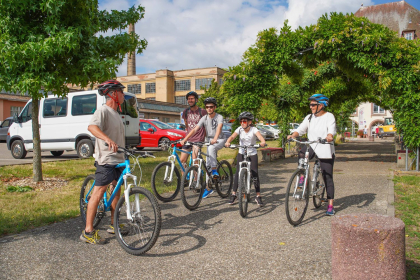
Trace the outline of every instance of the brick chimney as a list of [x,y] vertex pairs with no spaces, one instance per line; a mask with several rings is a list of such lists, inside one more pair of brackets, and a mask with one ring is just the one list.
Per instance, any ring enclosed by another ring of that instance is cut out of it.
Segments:
[[[128,53],[127,68],[127,76],[136,74],[136,61],[135,52],[131,53]],[[135,31],[135,29],[134,24],[130,24],[129,27],[128,32],[130,33],[134,33]]]

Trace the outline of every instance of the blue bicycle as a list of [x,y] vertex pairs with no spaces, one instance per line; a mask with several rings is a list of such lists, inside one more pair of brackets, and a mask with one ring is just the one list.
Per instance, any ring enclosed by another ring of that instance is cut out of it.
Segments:
[[163,149],[168,149],[170,155],[167,161],[161,163],[156,166],[152,174],[151,185],[153,192],[158,199],[163,202],[169,202],[173,200],[178,194],[180,190],[180,186],[181,176],[176,164],[177,161],[183,173],[185,170],[185,166],[181,162],[177,152],[185,153],[190,155],[189,163],[188,166],[191,166],[192,162],[192,152],[185,151],[181,149],[180,141],[172,141],[170,142],[166,142],[162,145]]
[[[123,152],[125,156],[125,162],[117,165],[115,168],[125,168],[118,180],[117,184],[114,189],[111,183],[108,187],[103,198],[99,203],[93,226],[97,227],[107,211],[110,211],[111,204],[123,183],[125,189],[116,206],[114,214],[114,227],[117,240],[124,250],[133,255],[141,255],[151,249],[157,240],[161,227],[161,212],[157,201],[150,191],[137,185],[137,176],[132,174],[137,166],[140,168],[140,177],[139,184],[141,181],[141,168],[137,158],[142,157],[152,156],[147,154],[136,157],[132,151],[119,147],[119,152]],[[80,209],[81,215],[84,225],[86,224],[86,217],[87,205],[95,184],[95,175],[93,174],[86,177],[83,183],[80,195]],[[130,168],[130,158],[134,161],[133,168]],[[128,184],[127,179],[133,180],[133,184]]]

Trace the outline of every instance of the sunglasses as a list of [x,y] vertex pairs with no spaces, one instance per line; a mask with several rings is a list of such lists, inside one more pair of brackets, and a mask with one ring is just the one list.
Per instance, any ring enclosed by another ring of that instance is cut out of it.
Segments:
[[204,108],[209,109],[213,109],[215,107],[213,106],[207,106]]
[[239,122],[242,123],[247,123],[249,121],[245,119],[243,119]]
[[318,104],[309,104],[310,107],[314,107],[320,105]]

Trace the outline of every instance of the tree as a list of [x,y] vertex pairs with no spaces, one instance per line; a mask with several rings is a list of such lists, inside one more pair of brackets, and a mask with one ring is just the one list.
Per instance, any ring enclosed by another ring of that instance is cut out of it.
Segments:
[[144,16],[144,8],[140,6],[134,6],[126,11],[115,11],[110,12],[98,10],[98,0],[76,0],[72,1],[52,0],[3,0],[0,6],[0,85],[3,89],[14,92],[29,93],[33,102],[32,122],[34,145],[34,181],[42,181],[38,112],[38,103],[41,98],[51,93],[60,97],[66,96],[69,90],[67,84],[74,84],[83,87],[115,77],[118,65],[122,63],[125,55],[136,50],[140,54],[145,48],[148,42],[135,34],[122,33],[106,36],[106,32],[124,29],[130,24],[134,24]]
[[282,124],[286,126],[292,118],[294,112],[308,112],[307,98],[316,92],[323,93],[331,99],[329,109],[337,116],[337,122],[339,129],[354,109],[360,102],[367,101],[373,102],[393,112],[397,130],[403,133],[405,142],[408,146],[415,147],[420,146],[420,66],[420,40],[412,41],[397,37],[396,33],[382,25],[370,23],[366,18],[356,17],[352,14],[331,13],[320,18],[316,24],[292,31],[286,21],[281,31],[272,28],[259,32],[257,42],[244,53],[242,62],[230,68],[224,77],[225,81],[221,89],[232,102],[231,111],[256,110],[263,100],[272,100],[276,102]]

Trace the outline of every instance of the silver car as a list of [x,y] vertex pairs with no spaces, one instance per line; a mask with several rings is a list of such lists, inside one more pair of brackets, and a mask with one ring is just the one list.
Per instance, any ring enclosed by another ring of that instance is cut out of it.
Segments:
[[14,121],[13,122],[13,117],[7,117],[0,125],[0,141],[6,141],[7,137],[8,130],[11,125]]

